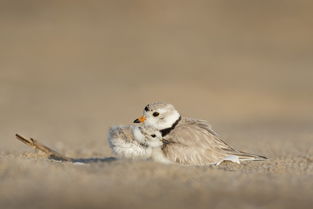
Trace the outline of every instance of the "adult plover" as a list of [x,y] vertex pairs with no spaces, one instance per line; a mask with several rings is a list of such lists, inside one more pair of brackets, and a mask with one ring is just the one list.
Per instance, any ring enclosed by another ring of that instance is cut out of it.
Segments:
[[267,159],[266,157],[239,151],[231,147],[218,137],[207,121],[183,117],[179,113],[174,107],[173,105],[164,103],[154,103],[147,105],[144,109],[143,116],[135,120],[134,123],[142,123],[146,126],[150,126],[160,131],[161,132],[164,144],[162,148],[165,158],[170,161],[185,165],[211,165],[213,164],[218,165],[224,161],[231,161],[237,163],[244,161],[258,161]]

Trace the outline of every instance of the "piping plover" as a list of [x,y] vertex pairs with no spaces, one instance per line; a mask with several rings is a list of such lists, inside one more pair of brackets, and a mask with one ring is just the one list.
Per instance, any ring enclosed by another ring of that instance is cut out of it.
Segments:
[[166,159],[161,148],[163,145],[162,139],[162,135],[159,130],[152,127],[140,125],[131,125],[127,126],[117,126],[113,127],[109,130],[108,141],[111,148],[116,155],[122,158],[135,159],[151,159],[158,162],[165,163],[172,163],[167,159]]
[[143,116],[135,120],[134,123],[142,123],[146,126],[150,126],[159,130],[162,134],[164,145],[162,149],[165,157],[170,161],[185,165],[211,165],[213,164],[218,165],[224,161],[231,161],[237,163],[244,161],[258,161],[267,159],[266,157],[247,153],[236,150],[221,140],[208,123],[207,121],[183,117],[179,113],[174,107],[173,105],[164,103],[153,103],[148,105],[144,109]]
[[173,162],[166,158],[162,149],[163,144],[163,140],[162,135],[160,131],[150,126],[138,126],[133,129],[134,137],[135,140],[146,147],[146,149],[147,149],[151,150],[151,154],[150,158],[154,161],[166,164],[170,164],[173,163]]
[[138,159],[147,159],[151,156],[151,152],[145,145],[140,143],[139,141],[135,140],[134,134],[134,130],[139,126],[130,125],[128,126],[115,126],[110,128],[109,130],[107,139],[110,146],[114,154],[121,158]]

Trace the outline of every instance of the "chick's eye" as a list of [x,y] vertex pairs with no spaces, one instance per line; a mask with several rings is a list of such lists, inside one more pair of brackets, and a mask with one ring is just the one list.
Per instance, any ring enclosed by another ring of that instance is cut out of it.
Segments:
[[153,115],[155,117],[159,116],[159,113],[158,112],[154,112]]
[[157,136],[154,134],[152,134],[151,137],[155,138]]

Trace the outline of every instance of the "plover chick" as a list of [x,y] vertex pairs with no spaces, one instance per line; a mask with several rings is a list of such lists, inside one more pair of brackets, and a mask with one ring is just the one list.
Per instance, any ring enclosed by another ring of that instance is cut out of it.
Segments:
[[151,155],[151,150],[146,148],[148,147],[136,140],[135,141],[134,131],[140,126],[134,125],[130,125],[126,126],[115,126],[110,128],[108,133],[108,137],[107,137],[109,145],[115,155],[116,155],[120,158],[137,159],[147,159],[152,156]]
[[110,128],[108,137],[108,141],[111,148],[116,155],[121,158],[136,159],[150,159],[159,162],[168,164],[172,162],[166,159],[161,148],[163,144],[162,140],[162,136],[160,132],[156,129],[151,127],[146,127],[142,125],[130,125],[128,126],[117,126]]
[[161,132],[158,130],[150,126],[138,126],[133,129],[134,131],[134,136],[135,140],[144,145],[148,148],[147,149],[151,150],[151,156],[150,158],[154,161],[166,164],[170,164],[173,163],[173,162],[166,158],[164,154],[162,149],[163,145],[163,141]]

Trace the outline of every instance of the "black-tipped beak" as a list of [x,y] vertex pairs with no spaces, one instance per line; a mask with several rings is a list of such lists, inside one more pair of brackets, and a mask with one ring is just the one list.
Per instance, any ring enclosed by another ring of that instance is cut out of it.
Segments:
[[138,117],[135,121],[134,119],[134,123],[142,123],[147,119],[145,118],[147,117],[143,116],[139,118]]
[[132,122],[134,123],[141,123],[139,119],[137,119]]

